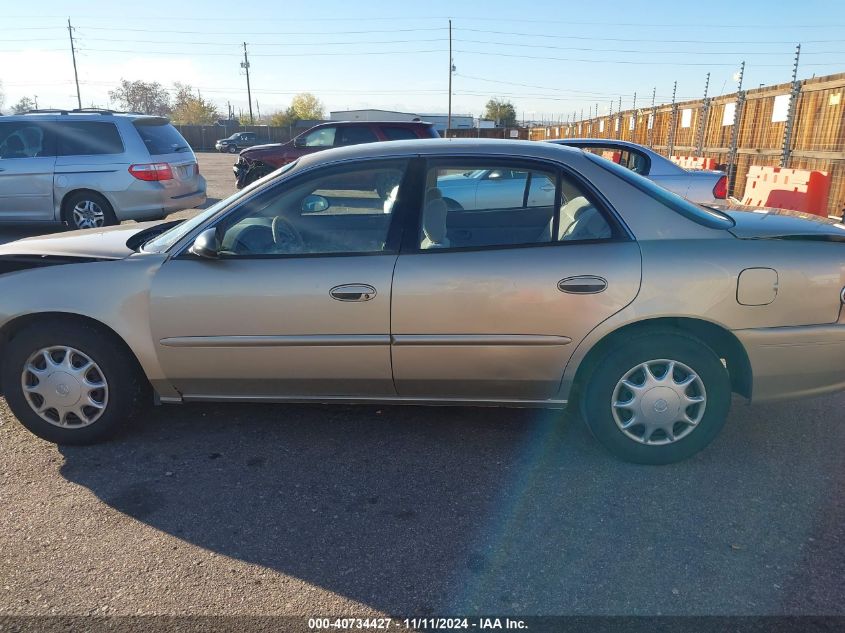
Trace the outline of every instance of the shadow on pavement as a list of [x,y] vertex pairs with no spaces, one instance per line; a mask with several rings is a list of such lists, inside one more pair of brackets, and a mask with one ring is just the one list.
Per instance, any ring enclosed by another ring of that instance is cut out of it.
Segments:
[[724,433],[710,449],[683,464],[654,468],[616,462],[593,440],[580,422],[550,411],[406,407],[188,405],[154,409],[144,421],[112,443],[83,448],[63,447],[63,477],[88,489],[120,512],[200,547],[302,579],[394,615],[503,614],[724,614],[843,613],[843,445],[845,426],[825,412],[842,410],[845,399],[837,397],[784,406],[748,409],[737,403]]

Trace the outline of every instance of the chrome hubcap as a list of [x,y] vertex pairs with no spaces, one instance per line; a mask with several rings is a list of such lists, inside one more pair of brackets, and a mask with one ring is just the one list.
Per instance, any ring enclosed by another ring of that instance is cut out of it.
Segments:
[[28,359],[22,372],[21,381],[24,394],[29,405],[42,419],[56,426],[78,428],[92,424],[102,415],[108,403],[108,384],[102,371],[96,363],[85,354],[71,347],[56,346],[39,350]]
[[102,208],[91,200],[83,200],[76,204],[72,210],[74,223],[78,228],[82,229],[102,227],[104,225],[105,217]]
[[692,432],[703,417],[706,406],[706,392],[701,378],[689,367],[677,361],[664,359],[646,361],[628,371],[617,384],[613,393],[611,404],[614,419],[619,429],[628,437],[642,444],[668,444],[678,441]]

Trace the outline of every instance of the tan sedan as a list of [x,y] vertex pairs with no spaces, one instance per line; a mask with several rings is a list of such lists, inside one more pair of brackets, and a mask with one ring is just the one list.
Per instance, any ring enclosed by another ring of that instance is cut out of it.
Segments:
[[[372,144],[327,151],[300,159],[183,223],[130,225],[20,240],[0,248],[0,344],[2,348],[2,390],[16,417],[36,435],[58,443],[86,443],[104,438],[147,402],[242,401],[464,404],[562,408],[576,403],[595,436],[621,459],[661,464],[685,458],[705,447],[723,426],[734,392],[754,402],[825,394],[845,388],[845,225],[792,213],[719,212],[692,204],[615,164],[576,149],[518,141],[431,140]],[[448,195],[481,171],[491,178],[484,197],[458,207]]]

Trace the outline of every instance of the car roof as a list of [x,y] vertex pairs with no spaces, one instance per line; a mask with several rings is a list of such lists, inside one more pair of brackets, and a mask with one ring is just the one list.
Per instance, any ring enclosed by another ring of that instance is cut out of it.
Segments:
[[362,144],[330,149],[306,155],[300,159],[300,166],[307,166],[363,158],[383,158],[435,155],[446,153],[457,157],[462,154],[471,155],[486,155],[492,157],[515,157],[560,160],[563,155],[576,156],[582,154],[580,149],[525,140],[512,140],[465,138],[430,138],[426,139],[405,140]]
[[[669,175],[679,173],[687,173],[685,170],[651,148],[634,142],[616,139],[594,138],[567,138],[563,139],[551,139],[546,142],[557,145],[571,147],[586,146],[614,146],[622,148],[628,148],[646,154],[651,161],[653,166],[656,163],[661,174]],[[653,167],[650,173],[657,174]]]
[[44,120],[55,121],[64,121],[82,119],[86,120],[95,119],[104,120],[127,119],[132,121],[142,119],[159,119],[163,121],[170,122],[168,118],[154,115],[150,115],[134,112],[121,112],[105,110],[57,110],[35,110],[19,114],[3,116],[0,121]]
[[312,129],[329,126],[369,126],[373,125],[380,126],[405,127],[414,127],[418,126],[431,127],[433,123],[422,121],[386,121],[378,120],[350,121],[343,120],[341,121],[328,121],[317,124],[311,128]]

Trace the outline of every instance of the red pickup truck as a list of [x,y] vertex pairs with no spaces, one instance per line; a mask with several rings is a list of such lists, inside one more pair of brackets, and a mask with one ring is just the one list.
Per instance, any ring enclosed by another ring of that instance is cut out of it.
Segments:
[[240,152],[238,160],[233,167],[237,185],[239,189],[306,154],[331,148],[372,142],[429,138],[440,138],[432,123],[417,121],[344,121],[323,123],[309,129],[288,142],[253,146]]

